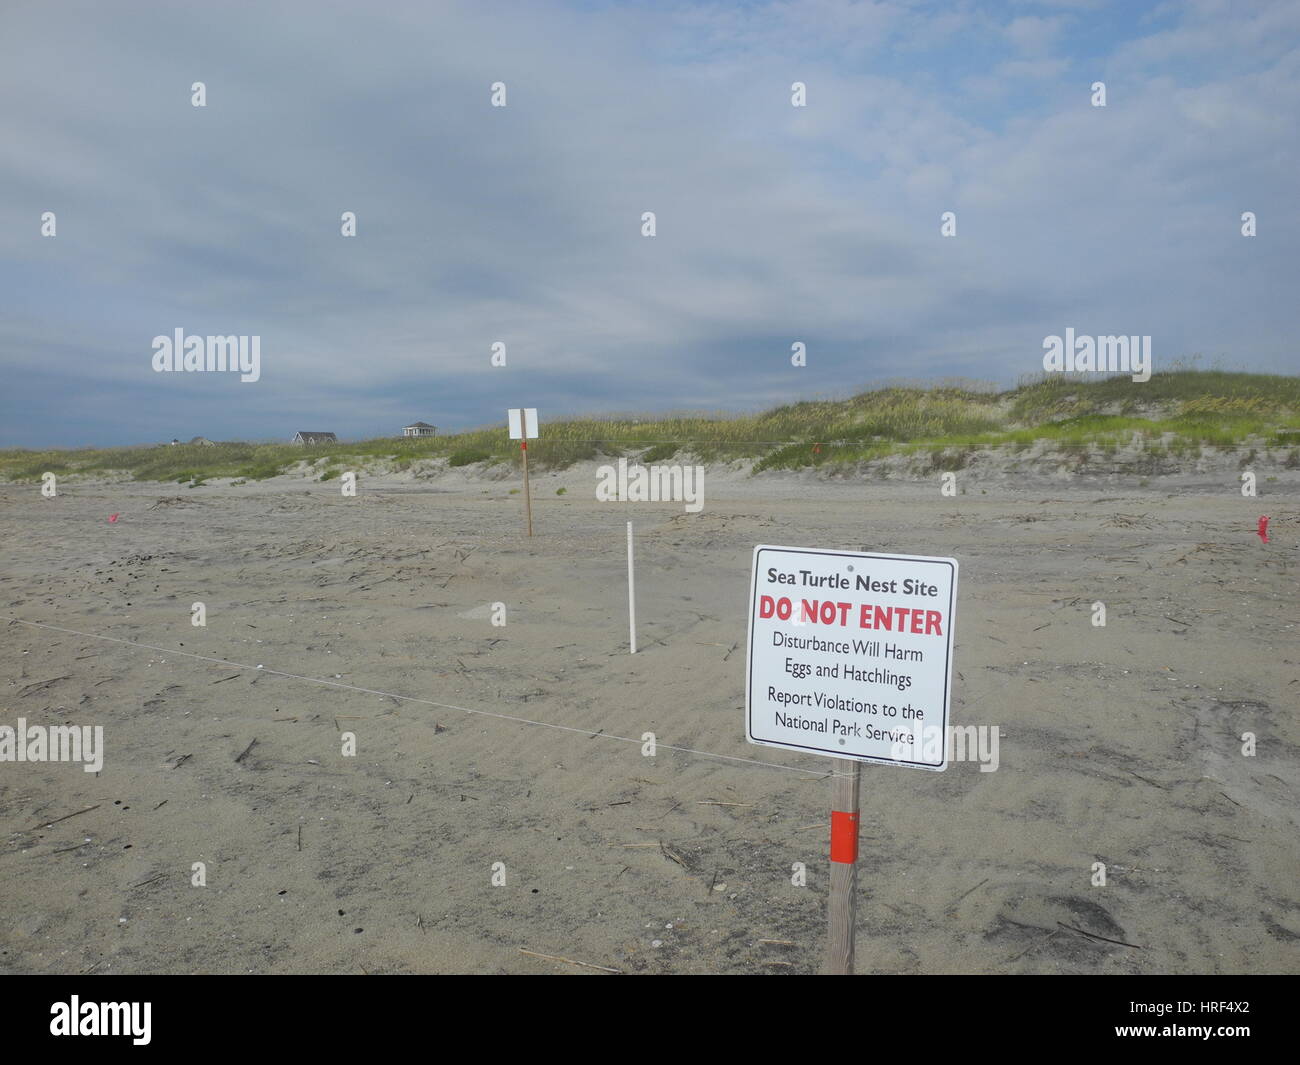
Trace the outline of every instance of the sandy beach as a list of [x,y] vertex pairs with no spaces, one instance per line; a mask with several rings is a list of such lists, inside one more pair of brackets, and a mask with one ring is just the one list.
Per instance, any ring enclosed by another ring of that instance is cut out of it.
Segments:
[[[711,471],[706,505],[596,503],[590,464],[533,478],[535,537],[526,540],[514,477],[363,478],[356,498],[305,478],[199,486],[66,481],[52,500],[35,485],[0,485],[2,723],[103,725],[105,764],[97,775],[74,764],[0,763],[0,971],[11,973],[816,973],[826,924],[828,761],[744,742],[745,625],[751,552],[756,543],[953,556],[960,561],[952,723],[1000,726],[998,770],[958,762],[942,773],[864,766],[857,970],[874,973],[1300,973],[1300,610],[1297,606],[1300,471],[1278,469],[1256,499],[1242,498],[1232,472],[1099,485],[1051,478],[1025,485],[965,478],[966,494],[942,498],[935,480],[889,483]],[[639,654],[628,654],[625,522],[636,522]],[[1090,623],[1093,602],[1106,603],[1106,627]],[[646,731],[661,745],[653,758],[641,754]],[[355,733],[357,755],[342,754],[342,733]],[[206,626],[191,625],[193,603],[205,604]],[[797,862],[807,865],[807,886],[791,883]],[[1266,513],[1271,543],[1254,533]]]

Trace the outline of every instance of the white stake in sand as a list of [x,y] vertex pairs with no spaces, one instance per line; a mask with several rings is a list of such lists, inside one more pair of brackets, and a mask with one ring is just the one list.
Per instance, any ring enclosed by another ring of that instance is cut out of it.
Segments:
[[635,654],[637,649],[636,642],[635,600],[634,583],[633,524],[630,520],[627,524],[628,595],[629,611],[630,653]]

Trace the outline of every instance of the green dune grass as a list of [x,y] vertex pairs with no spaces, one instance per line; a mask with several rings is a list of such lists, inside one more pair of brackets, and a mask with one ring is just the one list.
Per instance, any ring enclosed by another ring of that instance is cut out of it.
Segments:
[[[542,424],[540,437],[528,445],[531,465],[555,469],[599,457],[636,456],[641,462],[668,462],[679,456],[702,462],[755,459],[754,471],[852,465],[894,454],[929,452],[931,469],[961,469],[970,454],[980,448],[1097,447],[1110,454],[1139,437],[1160,454],[1195,455],[1203,447],[1276,446],[1290,449],[1288,465],[1300,467],[1300,377],[1181,369],[1156,374],[1140,385],[1125,377],[1088,380],[1063,375],[1040,375],[1005,393],[969,385],[895,386],[863,392],[846,399],[797,402],[754,415],[707,414],[573,418]],[[442,459],[452,466],[519,462],[519,448],[502,426],[425,439],[385,438],[311,446],[238,442],[129,448],[33,451],[20,449],[0,451],[0,480],[34,482],[44,473],[128,475],[139,481],[200,482],[220,477],[256,481],[286,473],[302,462],[312,463],[318,480],[330,479],[347,467],[379,464],[406,470],[417,462]]]

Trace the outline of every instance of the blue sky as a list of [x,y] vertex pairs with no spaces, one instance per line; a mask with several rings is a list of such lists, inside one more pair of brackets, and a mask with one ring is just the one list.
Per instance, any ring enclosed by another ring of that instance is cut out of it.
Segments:
[[[506,406],[535,405],[547,416],[614,411],[758,409],[793,398],[847,394],[872,381],[962,376],[1009,384],[1041,367],[1043,337],[1057,333],[1151,335],[1156,369],[1196,354],[1227,368],[1293,373],[1299,155],[1300,5],[1292,3],[913,2],[537,3],[512,4],[360,3],[7,3],[0,17],[0,358],[5,366],[0,446],[82,446],[184,439],[286,439],[299,428],[375,437],[418,418],[452,430],[503,420]],[[174,331],[261,336],[261,380],[247,385],[232,375],[153,372],[151,338]],[[957,212],[957,236],[940,237],[940,214]],[[791,82],[807,84],[807,108],[790,106]],[[356,212],[358,236],[340,236],[341,212]],[[508,366],[489,365],[492,342],[507,343]],[[656,212],[657,236],[640,236],[641,212]],[[1240,215],[1255,211],[1259,236],[1242,237]],[[1092,82],[1106,82],[1107,107],[1090,106]],[[808,366],[790,366],[792,342],[807,344]],[[507,84],[507,107],[489,106],[494,81]],[[56,212],[57,237],[40,236],[43,211]],[[207,107],[190,106],[192,82],[206,83]]]

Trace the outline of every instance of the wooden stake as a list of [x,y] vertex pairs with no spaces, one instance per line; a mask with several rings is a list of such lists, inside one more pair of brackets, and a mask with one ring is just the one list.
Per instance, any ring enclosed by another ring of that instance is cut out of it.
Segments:
[[825,973],[832,975],[847,975],[854,973],[856,913],[859,800],[861,762],[848,759],[837,759],[833,762],[830,885],[828,940]]
[[[527,442],[526,437],[521,442],[523,472],[527,519],[527,536],[532,537],[531,503],[528,468]],[[521,420],[525,426],[526,434],[526,418],[521,409]]]
[[630,644],[630,654],[637,653],[635,606],[634,573],[633,524],[630,520],[627,525],[628,597]]

